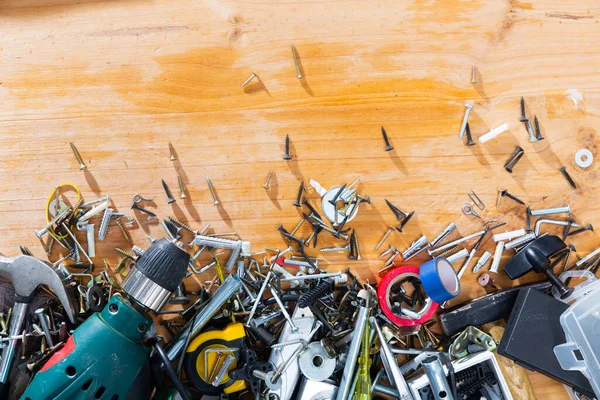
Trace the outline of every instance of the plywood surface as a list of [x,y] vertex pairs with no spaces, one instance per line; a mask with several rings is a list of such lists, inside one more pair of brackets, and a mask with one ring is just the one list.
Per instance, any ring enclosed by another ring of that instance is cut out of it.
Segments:
[[[276,228],[281,223],[290,230],[299,219],[298,210],[292,206],[300,180],[315,179],[327,188],[360,178],[360,194],[371,196],[372,205],[364,205],[350,226],[357,229],[364,261],[349,262],[343,254],[327,255],[326,270],[335,271],[350,266],[361,279],[375,281],[382,262],[372,250],[393,219],[383,198],[417,214],[402,234],[394,233],[388,242],[403,250],[423,232],[431,239],[453,220],[462,235],[481,229],[481,222],[460,212],[468,190],[474,190],[488,206],[481,217],[506,221],[509,229],[524,227],[525,209],[505,199],[498,211],[494,206],[498,188],[506,188],[535,208],[571,204],[578,222],[595,224],[600,191],[596,164],[584,171],[574,166],[573,153],[584,146],[596,154],[600,80],[598,74],[600,48],[597,1],[514,1],[204,1],[122,0],[118,1],[4,0],[0,5],[0,212],[0,251],[16,255],[19,245],[28,245],[36,256],[46,256],[32,230],[43,227],[46,197],[58,183],[74,183],[88,200],[109,193],[117,210],[128,214],[133,193],[154,197],[156,203],[147,205],[161,216],[174,215],[198,228],[209,222],[217,232],[237,231],[256,250],[285,247]],[[493,142],[465,148],[457,137],[466,101],[475,105],[470,124],[476,137],[505,122],[512,128]],[[519,96],[525,96],[530,117],[537,114],[546,140],[531,145],[519,118]],[[567,399],[562,386],[536,374],[531,374],[538,399]],[[114,265],[119,258],[113,247],[127,247],[119,231],[111,228],[106,242],[98,243],[98,254]],[[159,182],[163,177],[177,195],[176,173],[181,172],[189,197],[169,207]],[[129,228],[135,244],[145,247],[147,234],[163,236],[160,225],[141,222]],[[501,166],[518,143],[525,149],[525,155],[511,176]],[[593,232],[573,239],[579,254],[586,254],[599,244]],[[465,274],[461,300],[483,294],[472,273]],[[76,143],[89,168],[80,172],[67,141]],[[297,80],[289,44],[295,44],[305,79]],[[557,170],[565,164],[580,187],[573,191]],[[214,208],[204,177],[212,178],[222,205]],[[291,135],[293,161],[281,160],[285,135]],[[384,125],[396,150],[385,153],[379,129]],[[275,170],[270,191],[261,188],[269,169]],[[239,86],[254,71],[261,77],[243,90]],[[169,161],[167,142],[173,142],[179,160]],[[478,84],[470,84],[470,67],[476,63]],[[338,243],[323,235],[322,246]],[[499,286],[511,283],[500,275]],[[483,249],[493,250],[490,240]]]

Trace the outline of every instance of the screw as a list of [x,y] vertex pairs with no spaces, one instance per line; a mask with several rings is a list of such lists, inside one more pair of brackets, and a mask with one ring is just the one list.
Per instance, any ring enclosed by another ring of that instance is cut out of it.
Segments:
[[342,192],[346,189],[347,185],[348,184],[344,184],[338,191],[335,195],[329,202],[331,205],[336,206],[336,203],[338,199]]
[[169,140],[168,144],[170,156],[170,161],[174,161],[178,158],[175,157],[174,148],[171,142]]
[[216,206],[220,204],[220,202],[217,198],[214,188],[214,187],[212,183],[208,176],[205,176],[207,183],[209,189],[214,201],[214,206]]
[[594,231],[593,225],[591,223],[586,226],[586,227],[570,232],[569,232],[567,236],[573,236],[586,231]]
[[74,144],[73,142],[69,141],[70,146],[76,158],[80,165],[80,170],[84,170],[88,168],[87,167],[82,158],[78,150]]
[[296,201],[293,205],[300,208],[301,206],[301,199],[304,188],[304,181],[301,181],[298,191]]
[[466,109],[459,135],[459,138],[462,139],[466,130],[466,128],[468,121],[469,116],[471,111],[474,107],[475,106],[468,104],[464,105]]
[[189,225],[182,222],[176,218],[172,216],[168,216],[167,219],[173,223],[193,234],[196,234],[196,231],[192,229]]
[[134,261],[136,261],[137,257],[133,254],[126,251],[120,248],[116,247],[115,250],[116,251],[126,257]]
[[290,155],[290,140],[289,135],[286,135],[285,144],[285,154],[283,158],[285,160],[291,160],[292,158]]
[[256,76],[257,78],[257,74],[253,71],[251,76],[248,78],[242,83],[241,88],[243,88],[249,84]]
[[318,251],[323,252],[335,252],[350,251],[351,244],[349,242],[346,246],[340,247],[334,247],[322,248]]
[[472,64],[471,73],[471,83],[473,83],[473,84],[477,83],[476,76],[476,69],[475,64]]
[[172,194],[163,178],[162,180],[162,185],[165,192],[168,198],[168,204],[171,204],[177,201],[173,198]]
[[521,153],[525,151],[519,146],[517,146],[515,150],[512,154],[507,160],[504,165],[504,167],[506,167]]
[[179,185],[180,193],[180,198],[183,199],[187,198],[187,194],[186,196],[184,187],[180,173],[177,173],[178,187]]
[[46,341],[50,347],[54,347],[54,343],[53,340],[48,323],[47,316],[44,309],[42,308],[38,308],[35,312],[39,319]]
[[526,226],[525,231],[530,232],[531,230],[531,210],[529,206],[527,207],[526,216]]
[[306,219],[304,218],[302,218],[295,227],[290,234],[292,235],[292,236],[296,234],[296,233],[300,228],[302,226]]
[[521,97],[520,104],[521,115],[520,122],[525,122],[528,120],[526,116],[525,109],[525,104],[524,99],[525,98]]
[[546,209],[538,210],[532,210],[531,213],[532,216],[538,216],[552,214],[566,213],[570,215],[571,211],[570,205],[567,205],[567,206],[555,208]]
[[118,218],[115,221],[115,222],[119,228],[123,236],[126,240],[128,242],[130,242],[131,241],[128,234],[123,225]]
[[132,203],[131,209],[135,209],[140,211],[141,212],[148,214],[148,215],[156,217],[156,214],[144,208],[139,206],[135,203]]
[[273,174],[273,170],[270,170],[265,182],[262,188],[269,189],[270,184]]
[[537,142],[538,140],[533,130],[532,124],[531,124],[530,120],[526,120],[525,122],[527,130],[529,134],[529,142],[534,143],[532,142]]
[[382,125],[381,130],[381,132],[386,146],[385,151],[389,151],[393,150],[393,148],[390,144],[389,139],[387,135],[387,133],[384,127]]
[[298,59],[296,50],[293,44],[291,44],[291,49],[293,57],[298,79],[302,79],[303,77],[301,73],[300,67]]
[[356,231],[354,229],[351,236],[351,239],[354,245],[356,260],[358,261],[362,260],[361,254]]
[[498,189],[498,193],[497,204],[496,203],[497,208],[499,207],[502,197],[507,197],[515,201],[520,204],[525,205],[525,204],[522,200],[511,194],[505,189]]
[[476,144],[477,143],[473,141],[471,132],[469,124],[467,122],[466,129],[466,133],[467,139],[468,141],[467,146],[472,146]]
[[38,231],[36,229],[35,233],[38,238],[40,238],[47,233],[52,226],[58,221],[62,219],[68,214],[72,211],[71,210],[67,208],[61,213],[56,215],[42,230]]
[[534,116],[534,122],[536,135],[536,139],[539,140],[543,140],[545,139],[541,134],[539,123],[537,116]]
[[566,166],[564,166],[559,169],[559,170],[567,180],[573,189],[576,189],[577,187],[575,183],[569,174],[566,170]]
[[504,167],[507,172],[512,173],[514,168],[523,156],[524,154],[524,150],[523,152],[519,153],[508,165]]

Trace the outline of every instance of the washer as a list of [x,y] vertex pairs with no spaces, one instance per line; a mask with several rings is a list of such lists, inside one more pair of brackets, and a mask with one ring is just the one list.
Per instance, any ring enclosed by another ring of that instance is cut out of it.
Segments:
[[594,160],[593,153],[589,150],[584,148],[579,150],[575,153],[575,162],[578,166],[582,168],[586,168],[590,167]]
[[336,365],[336,358],[330,358],[323,347],[320,342],[313,342],[308,345],[308,347],[301,355],[299,359],[299,365],[302,372],[307,378],[316,381],[323,381],[329,378],[334,372]]
[[[329,201],[333,199],[342,187],[343,186],[335,186],[328,190],[322,197],[322,210],[326,218],[331,222],[335,222],[336,206],[331,204]],[[359,207],[360,202],[356,202],[354,205],[350,206],[347,212],[348,218],[346,222],[351,221],[357,214]],[[342,213],[342,209],[337,210],[338,216],[337,221],[340,222],[347,216]],[[341,195],[341,197],[347,196],[351,190],[345,189]]]

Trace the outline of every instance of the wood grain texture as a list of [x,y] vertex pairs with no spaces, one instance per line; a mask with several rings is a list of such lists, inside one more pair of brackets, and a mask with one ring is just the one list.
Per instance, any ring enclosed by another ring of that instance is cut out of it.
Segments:
[[[497,211],[494,206],[498,188],[506,188],[535,208],[571,204],[576,218],[583,223],[595,222],[600,191],[596,164],[584,171],[574,166],[573,155],[582,146],[597,154],[596,129],[600,104],[598,2],[584,0],[570,4],[555,0],[525,2],[492,0],[463,2],[446,0],[381,1],[297,1],[3,0],[0,5],[0,133],[3,145],[0,154],[0,248],[6,254],[16,254],[19,245],[28,245],[36,256],[46,257],[32,230],[44,226],[43,211],[47,195],[57,183],[76,183],[88,200],[109,192],[117,209],[127,214],[133,193],[154,197],[159,216],[174,215],[198,228],[209,222],[217,232],[236,230],[257,250],[285,246],[275,228],[282,223],[291,230],[300,217],[293,203],[299,181],[313,178],[328,187],[361,178],[360,192],[372,198],[350,225],[357,230],[365,261],[349,262],[344,255],[327,255],[326,268],[335,271],[350,266],[361,279],[375,281],[382,262],[372,250],[393,218],[382,199],[386,198],[417,215],[402,234],[394,233],[388,241],[403,250],[423,232],[431,239],[453,220],[463,235],[481,228],[481,222],[460,213],[468,190],[474,190],[488,206],[481,216],[506,221],[509,229],[524,227],[524,209],[506,199]],[[482,146],[464,147],[457,137],[466,101],[475,104],[470,126],[476,137],[506,122],[512,130]],[[537,114],[546,140],[531,145],[519,119],[519,96],[525,96],[530,116]],[[562,386],[538,374],[531,374],[536,396],[548,400],[567,399]],[[168,207],[159,182],[163,177],[177,194],[176,171],[181,173],[190,198]],[[97,243],[99,255],[114,265],[119,259],[114,246],[127,247],[119,232],[111,228],[106,242]],[[163,236],[159,225],[144,222],[130,228],[135,244],[146,246],[146,235]],[[485,293],[472,274],[467,272],[459,301]],[[511,176],[501,166],[518,143],[526,153]],[[599,245],[595,234],[588,233],[572,239],[581,255]],[[79,171],[67,141],[75,142],[90,168]],[[203,176],[211,177],[223,206],[214,207]],[[295,44],[305,79],[297,80],[289,44]],[[384,124],[396,150],[384,153],[379,130]],[[557,169],[565,164],[580,188],[572,191]],[[285,135],[292,137],[293,162],[281,160]],[[269,192],[261,187],[270,168],[276,171]],[[254,70],[260,78],[243,90],[239,86]],[[179,161],[169,162],[167,142],[174,143]],[[470,65],[476,63],[478,84],[470,84]],[[496,281],[501,287],[512,284],[501,274]],[[541,278],[528,275],[522,282]],[[323,247],[336,242],[326,238]],[[494,250],[490,240],[483,248]]]

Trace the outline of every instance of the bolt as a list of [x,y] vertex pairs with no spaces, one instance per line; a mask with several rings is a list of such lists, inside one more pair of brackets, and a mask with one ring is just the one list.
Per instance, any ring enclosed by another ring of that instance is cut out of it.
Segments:
[[263,186],[263,188],[268,189],[270,189],[269,188],[273,173],[273,170],[270,170],[265,182]]
[[84,170],[88,168],[87,167],[82,158],[78,150],[74,144],[73,142],[69,141],[70,146],[76,158],[80,165],[80,170]]
[[468,121],[469,116],[471,111],[474,107],[474,106],[469,104],[465,104],[465,113],[460,131],[459,138],[462,139],[466,130],[466,128]]
[[303,77],[301,73],[301,71],[297,54],[296,50],[293,44],[291,44],[291,49],[295,66],[297,74],[297,78],[300,79],[304,78]]
[[534,116],[534,122],[536,135],[536,139],[539,140],[544,140],[544,138],[541,134],[539,123],[537,116]]
[[177,173],[178,187],[179,185],[180,193],[180,199],[184,199],[187,198],[187,194],[186,196],[184,187],[180,173]]
[[525,104],[524,99],[525,98],[521,97],[520,104],[521,115],[520,122],[525,122],[528,120],[526,116],[525,109]]
[[285,154],[283,158],[285,160],[291,160],[292,158],[290,155],[290,140],[289,135],[286,135],[285,144]]
[[570,232],[569,232],[567,236],[573,236],[586,231],[594,231],[592,224],[591,223],[586,226],[586,227]]
[[251,76],[248,78],[242,83],[241,88],[243,88],[249,84],[256,76],[257,78],[257,74],[253,71]]
[[531,213],[532,216],[538,216],[551,214],[555,214],[566,213],[570,215],[571,211],[570,205],[567,205],[567,206],[555,208],[546,209],[538,210],[532,210]]
[[467,122],[466,129],[466,134],[468,142],[467,141],[467,146],[472,146],[476,144],[477,143],[473,141],[471,132],[469,124]]
[[531,124],[530,120],[526,120],[525,122],[527,130],[529,134],[529,142],[534,143],[532,142],[537,142],[538,140],[533,130],[532,124]]
[[473,84],[477,83],[476,76],[476,69],[475,64],[472,64],[471,73],[471,83],[473,83]]
[[170,156],[170,161],[174,161],[178,158],[175,157],[174,148],[171,142],[169,140],[168,144]]
[[296,201],[297,202],[293,203],[294,206],[300,208],[301,206],[302,195],[304,188],[304,181],[301,181],[298,191]]
[[205,176],[207,183],[209,189],[214,201],[214,206],[216,206],[220,204],[220,202],[217,197],[215,192],[214,187],[211,181],[208,176]]
[[173,198],[172,194],[165,181],[162,178],[162,185],[166,195],[167,195],[168,199],[168,204],[171,204],[177,201]]
[[393,146],[390,145],[389,139],[386,131],[382,125],[381,127],[381,132],[386,146],[385,150],[386,152],[389,151],[393,150]]
[[576,189],[577,187],[574,181],[566,170],[566,166],[564,166],[559,169],[559,170],[567,180],[573,189]]
[[523,156],[524,155],[524,151],[520,153],[506,166],[505,165],[505,170],[510,173],[512,173],[514,168]]

